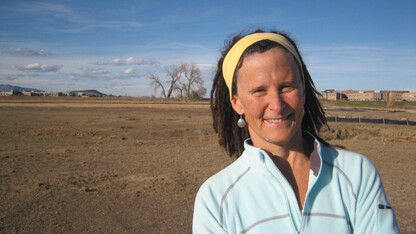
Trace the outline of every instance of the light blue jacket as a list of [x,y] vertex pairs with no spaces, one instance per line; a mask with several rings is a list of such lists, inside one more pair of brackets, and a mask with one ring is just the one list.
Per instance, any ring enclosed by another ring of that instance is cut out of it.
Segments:
[[193,233],[314,233],[353,233],[366,234],[399,233],[394,212],[386,197],[378,171],[369,159],[359,154],[324,146],[315,139],[315,150],[311,156],[311,166],[308,189],[305,200],[303,210],[299,209],[298,203],[292,187],[265,151],[250,145],[250,140],[245,140],[245,152],[233,163],[207,180],[200,188],[196,197],[193,218]]

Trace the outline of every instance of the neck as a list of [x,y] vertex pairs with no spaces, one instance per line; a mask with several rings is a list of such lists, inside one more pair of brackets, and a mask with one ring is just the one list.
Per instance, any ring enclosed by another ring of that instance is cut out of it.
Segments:
[[290,140],[292,144],[287,144],[283,145],[279,144],[272,144],[274,147],[262,148],[266,150],[277,167],[285,177],[292,187],[298,201],[299,209],[303,209],[305,199],[308,188],[309,175],[310,167],[310,155],[313,149],[312,145],[308,143],[309,138],[303,138],[301,133],[299,136],[295,137]]
[[294,168],[305,165],[303,163],[309,163],[309,156],[311,152],[311,148],[308,143],[306,139],[303,138],[301,132],[293,137],[290,141],[278,144],[270,142],[266,145],[258,145],[254,140],[252,144],[257,147],[261,148],[267,152],[272,158],[277,157],[281,160],[284,160],[288,162],[292,168]]

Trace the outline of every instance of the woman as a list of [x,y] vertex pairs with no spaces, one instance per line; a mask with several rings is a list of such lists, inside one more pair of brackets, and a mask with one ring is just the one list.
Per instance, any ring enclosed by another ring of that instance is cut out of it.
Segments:
[[285,33],[266,33],[259,30],[246,36],[236,36],[222,54],[211,92],[211,106],[215,130],[218,134],[220,144],[230,156],[239,158],[229,166],[207,180],[201,187],[196,197],[193,222],[193,233],[398,233],[395,215],[386,197],[379,174],[373,164],[362,155],[334,148],[318,136],[319,129],[327,123],[312,80],[294,42]]

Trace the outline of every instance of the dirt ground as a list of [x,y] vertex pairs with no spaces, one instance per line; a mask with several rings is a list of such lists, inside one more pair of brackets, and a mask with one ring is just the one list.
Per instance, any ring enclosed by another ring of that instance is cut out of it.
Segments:
[[[211,120],[208,103],[152,103],[137,99],[102,99],[15,97],[0,97],[0,233],[190,233],[194,198],[200,184],[210,176],[232,162],[221,150],[217,144],[217,138],[211,127]],[[345,146],[350,150],[367,155],[378,167],[390,201],[396,212],[402,233],[416,233],[416,211],[414,207],[416,196],[416,153],[416,127],[375,124],[342,123],[331,123],[331,130],[326,130],[321,134],[332,143]],[[399,119],[403,117],[416,121],[416,113],[396,112],[394,116]],[[380,113],[365,112],[371,116],[380,117]],[[355,115],[347,110],[341,111],[346,115]]]

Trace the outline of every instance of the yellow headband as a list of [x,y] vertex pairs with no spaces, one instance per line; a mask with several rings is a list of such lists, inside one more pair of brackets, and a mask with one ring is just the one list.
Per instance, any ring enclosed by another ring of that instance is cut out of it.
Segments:
[[230,100],[232,99],[232,86],[235,70],[240,59],[240,58],[246,49],[253,44],[259,41],[266,40],[270,40],[275,42],[279,44],[289,51],[293,55],[297,61],[301,71],[302,75],[302,81],[304,79],[303,74],[302,64],[299,56],[293,44],[288,41],[284,36],[274,33],[255,33],[244,37],[237,42],[229,51],[225,57],[223,62],[222,69],[224,79],[229,90]]

